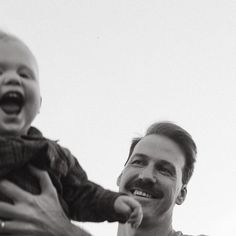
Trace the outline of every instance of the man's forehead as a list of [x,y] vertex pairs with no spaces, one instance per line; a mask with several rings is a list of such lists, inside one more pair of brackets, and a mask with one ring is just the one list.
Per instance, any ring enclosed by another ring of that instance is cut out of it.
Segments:
[[152,134],[144,137],[139,141],[134,149],[149,149],[151,148],[155,150],[171,151],[175,149],[181,151],[178,145],[172,140],[167,137],[160,135]]
[[173,141],[166,137],[159,135],[150,135],[143,137],[135,147],[131,156],[132,157],[136,155],[137,154],[142,154],[151,157],[155,159],[166,159],[166,157],[169,161],[177,159],[181,159],[184,163],[184,155],[182,151],[178,145]]

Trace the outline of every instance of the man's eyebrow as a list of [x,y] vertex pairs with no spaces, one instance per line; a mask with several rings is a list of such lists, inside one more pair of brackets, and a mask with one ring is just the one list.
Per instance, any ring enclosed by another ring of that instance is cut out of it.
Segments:
[[131,155],[131,159],[135,158],[136,157],[140,157],[144,159],[148,159],[151,158],[147,155],[142,153],[135,153],[132,157]]
[[[156,164],[156,165],[161,166],[159,165],[164,166],[165,166],[169,168],[170,168],[170,169],[174,174],[176,173],[176,169],[174,165],[170,162],[165,160],[158,160]],[[134,158],[138,157],[144,159],[149,159],[151,158],[147,155],[142,153],[136,153],[132,156],[131,156],[130,160],[132,160]]]

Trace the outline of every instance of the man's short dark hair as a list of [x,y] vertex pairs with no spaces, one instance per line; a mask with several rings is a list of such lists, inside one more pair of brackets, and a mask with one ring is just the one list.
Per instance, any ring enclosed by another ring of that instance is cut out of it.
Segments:
[[[196,160],[197,148],[195,143],[190,134],[185,130],[179,126],[171,122],[165,122],[160,122],[152,124],[147,130],[145,135],[144,137],[150,135],[158,135],[166,137],[175,142],[180,148],[183,152],[185,157],[185,164],[182,171],[183,173],[182,180],[183,184],[187,184],[193,173],[194,168],[194,164]],[[133,139],[130,147],[129,154],[128,158],[125,164],[127,164],[128,161],[132,154],[134,149],[137,144],[143,137],[139,137]]]

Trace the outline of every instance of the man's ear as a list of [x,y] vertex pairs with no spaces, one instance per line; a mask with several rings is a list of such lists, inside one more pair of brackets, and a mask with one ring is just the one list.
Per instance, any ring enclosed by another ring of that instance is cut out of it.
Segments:
[[184,201],[186,197],[187,193],[187,186],[185,185],[183,185],[179,194],[177,198],[176,199],[176,203],[177,205],[181,205]]
[[118,187],[120,184],[122,173],[118,176],[116,183]]

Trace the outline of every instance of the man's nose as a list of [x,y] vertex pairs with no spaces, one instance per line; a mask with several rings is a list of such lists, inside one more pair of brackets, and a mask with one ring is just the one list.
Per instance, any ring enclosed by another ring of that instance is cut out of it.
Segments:
[[12,72],[8,72],[10,73],[7,73],[4,75],[3,82],[5,85],[21,85],[21,80],[20,76],[16,73]]
[[157,181],[157,177],[154,170],[152,169],[154,168],[148,167],[144,168],[143,168],[139,175],[139,178],[143,180],[148,180],[154,183]]

